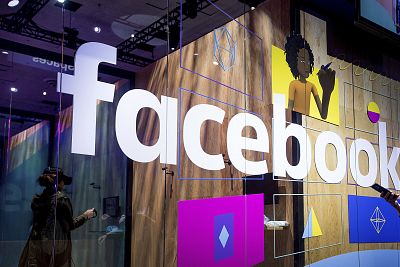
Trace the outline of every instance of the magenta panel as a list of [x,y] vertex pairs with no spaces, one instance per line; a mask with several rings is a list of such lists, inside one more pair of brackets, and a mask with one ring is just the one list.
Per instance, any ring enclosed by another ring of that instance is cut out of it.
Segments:
[[191,266],[216,266],[220,267],[225,266],[236,267],[251,266],[264,261],[264,198],[263,194],[250,195],[182,201],[178,201],[178,260],[178,267]]

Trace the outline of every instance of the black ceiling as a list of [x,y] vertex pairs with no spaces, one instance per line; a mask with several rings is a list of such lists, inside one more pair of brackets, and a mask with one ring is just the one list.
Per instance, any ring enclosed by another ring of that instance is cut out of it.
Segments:
[[[167,47],[167,35],[170,47],[178,45],[179,35],[172,31],[179,28],[181,1],[137,0],[74,0],[72,8],[62,9],[56,0],[21,0],[18,6],[12,8],[7,6],[8,1],[0,1],[0,75],[0,116],[9,115],[11,87],[18,87],[18,92],[12,94],[12,114],[18,116],[19,123],[25,116],[27,122],[37,118],[46,119],[57,114],[59,97],[55,89],[55,81],[61,60],[72,67],[74,54],[78,45],[89,41],[102,42],[118,48],[118,61],[116,66],[101,64],[99,70],[99,79],[111,83],[121,79],[133,79],[134,73],[140,71],[143,67],[173,51]],[[182,44],[186,44],[209,32],[231,19],[214,7],[211,2],[218,6],[234,18],[249,10],[249,6],[238,0],[198,0],[193,14],[193,1],[183,0],[183,26]],[[63,107],[72,105],[72,97],[63,94]],[[13,134],[24,128],[14,127]],[[96,26],[102,30],[98,33],[93,30]],[[192,7],[191,12],[186,7]],[[166,33],[169,25],[169,35]],[[133,39],[130,34],[136,35]]]

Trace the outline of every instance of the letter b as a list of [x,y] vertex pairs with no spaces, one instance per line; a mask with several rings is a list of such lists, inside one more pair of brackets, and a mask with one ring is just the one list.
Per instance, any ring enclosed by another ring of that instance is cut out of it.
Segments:
[[[285,177],[287,172],[289,176],[295,179],[302,179],[306,177],[311,167],[311,143],[305,129],[301,125],[295,124],[291,124],[286,127],[285,106],[285,96],[281,94],[274,94],[273,116],[274,114],[273,123],[273,170],[275,176]],[[300,156],[299,163],[295,166],[291,165],[287,160],[286,147],[286,141],[290,136],[294,137],[298,140],[300,147]]]

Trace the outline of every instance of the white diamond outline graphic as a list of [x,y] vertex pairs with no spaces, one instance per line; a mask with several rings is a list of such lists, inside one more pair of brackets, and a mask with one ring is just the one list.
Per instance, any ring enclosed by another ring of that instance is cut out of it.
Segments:
[[[229,70],[235,65],[236,59],[236,47],[237,45],[228,29],[227,30],[226,26],[223,26],[219,28],[214,30],[214,57],[218,64],[224,71],[228,71]],[[225,61],[223,56],[221,52],[223,52],[228,53],[229,57],[226,62],[223,61]],[[224,47],[221,43],[222,39],[226,39],[228,47]]]
[[227,230],[225,225],[223,225],[223,229],[222,227],[219,237],[219,241],[220,241],[222,246],[223,246],[224,249],[226,245],[230,235],[229,236],[229,232]]
[[378,234],[380,233],[383,227],[386,222],[386,220],[381,211],[379,208],[380,207],[376,207],[370,219],[370,221],[372,224],[375,230]]

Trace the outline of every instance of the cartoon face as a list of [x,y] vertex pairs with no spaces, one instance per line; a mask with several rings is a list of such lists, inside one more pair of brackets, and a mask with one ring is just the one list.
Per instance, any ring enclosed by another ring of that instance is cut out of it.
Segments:
[[300,77],[307,78],[309,77],[311,71],[310,68],[310,56],[308,51],[304,48],[300,49],[297,55],[297,67]]

